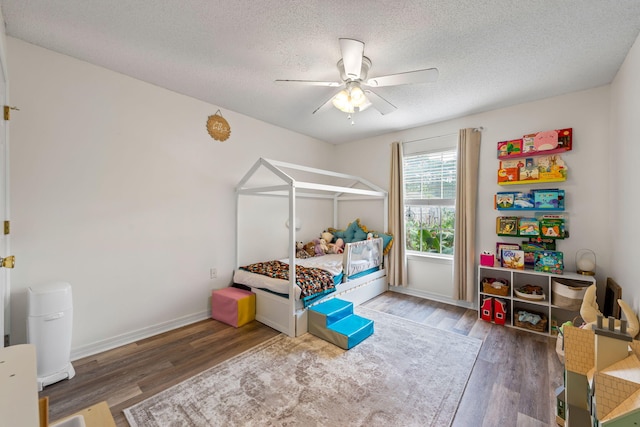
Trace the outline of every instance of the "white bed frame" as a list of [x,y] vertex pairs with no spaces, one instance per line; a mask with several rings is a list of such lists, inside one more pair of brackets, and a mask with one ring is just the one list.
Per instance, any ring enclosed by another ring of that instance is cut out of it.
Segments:
[[[290,262],[289,297],[285,298],[259,289],[252,289],[256,294],[256,320],[293,337],[299,336],[307,332],[307,310],[302,306],[302,302],[294,297],[296,248],[296,201],[297,197],[328,199],[333,199],[333,227],[338,228],[338,212],[339,202],[350,200],[382,200],[384,229],[388,229],[388,192],[357,176],[272,160],[260,158],[245,175],[236,187],[236,269],[240,267],[239,201],[242,196],[272,196],[287,197],[289,201],[289,244],[288,257]],[[386,270],[384,268],[376,272],[356,279],[347,281],[337,286],[335,291],[320,300],[338,297],[358,305],[388,290]],[[352,185],[345,187],[313,182],[304,182],[296,180],[284,170],[300,171],[320,178],[338,178],[350,180]],[[283,182],[279,185],[257,186],[251,185],[251,179],[260,168],[266,168]]]

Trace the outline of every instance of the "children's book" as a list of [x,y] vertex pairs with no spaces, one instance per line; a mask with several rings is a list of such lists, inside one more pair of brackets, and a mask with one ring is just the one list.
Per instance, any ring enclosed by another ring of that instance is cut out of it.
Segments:
[[496,232],[498,235],[517,236],[518,234],[518,217],[498,217],[496,223]]
[[520,218],[518,224],[518,234],[521,236],[540,236],[540,230],[539,221],[535,218]]
[[523,270],[524,268],[524,251],[520,250],[502,250],[502,256],[501,263],[502,267]]
[[563,253],[558,251],[538,251],[535,253],[534,270],[537,271],[558,274],[562,274],[564,266],[563,263]]

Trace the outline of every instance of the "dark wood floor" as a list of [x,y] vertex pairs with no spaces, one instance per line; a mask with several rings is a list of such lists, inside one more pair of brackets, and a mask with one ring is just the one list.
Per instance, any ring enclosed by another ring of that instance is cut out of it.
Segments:
[[[562,367],[555,353],[555,339],[490,324],[478,319],[475,311],[392,292],[388,292],[364,304],[368,307],[402,317],[434,327],[483,340],[483,344],[452,425],[463,427],[473,426],[532,427],[555,425],[554,391],[562,382]],[[107,401],[118,426],[129,426],[122,412],[126,408],[227,359],[232,357],[278,334],[278,332],[255,321],[237,329],[213,320],[207,320],[73,362],[77,374],[73,379],[48,386],[39,396],[49,396],[50,419],[55,420],[101,401]]]

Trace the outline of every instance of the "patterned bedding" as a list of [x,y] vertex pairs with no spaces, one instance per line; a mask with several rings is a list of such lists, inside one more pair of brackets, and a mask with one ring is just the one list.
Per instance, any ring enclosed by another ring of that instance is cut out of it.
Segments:
[[[306,267],[301,265],[296,265],[296,283],[300,289],[302,299],[320,294],[326,294],[335,290],[333,275],[328,271],[317,268]],[[239,268],[242,270],[276,279],[289,281],[289,264],[278,260],[272,261],[255,263]]]

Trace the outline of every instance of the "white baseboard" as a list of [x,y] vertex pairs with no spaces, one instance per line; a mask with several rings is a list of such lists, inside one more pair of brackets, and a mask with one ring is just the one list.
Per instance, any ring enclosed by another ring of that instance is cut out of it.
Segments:
[[146,327],[141,329],[86,345],[71,349],[71,360],[73,361],[121,346],[187,325],[210,318],[210,311],[205,311],[185,316],[177,319]]
[[441,295],[419,290],[403,287],[399,287],[389,286],[389,291],[395,292],[408,295],[431,300],[461,307],[476,310],[477,308],[475,304],[470,302],[457,300]]

